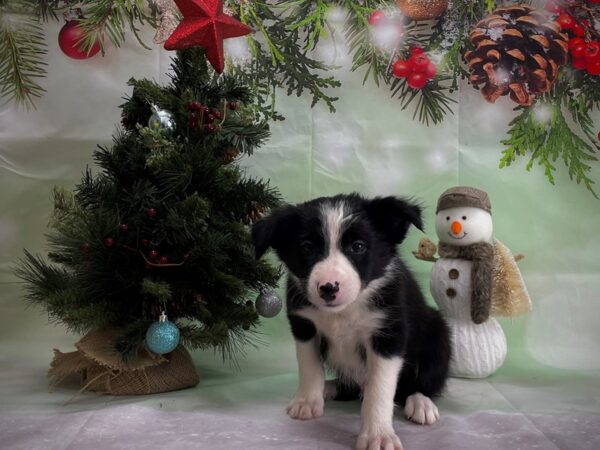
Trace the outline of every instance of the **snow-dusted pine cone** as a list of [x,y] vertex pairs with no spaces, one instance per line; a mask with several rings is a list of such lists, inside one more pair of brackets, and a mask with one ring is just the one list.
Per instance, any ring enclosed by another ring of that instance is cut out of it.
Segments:
[[537,94],[549,91],[557,76],[559,67],[567,62],[568,46],[568,36],[561,33],[559,24],[550,18],[546,11],[536,10],[526,5],[517,5],[498,9],[478,22],[468,36],[475,49],[464,54],[471,73],[470,82],[477,88],[481,87],[482,94],[488,101],[493,103],[501,96],[509,94],[512,100],[521,105],[531,105]]

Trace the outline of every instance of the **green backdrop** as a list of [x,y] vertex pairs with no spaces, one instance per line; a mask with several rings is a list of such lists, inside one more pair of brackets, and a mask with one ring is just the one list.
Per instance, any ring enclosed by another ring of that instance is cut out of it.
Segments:
[[[241,162],[252,174],[271,179],[288,202],[298,202],[318,196],[357,191],[366,195],[400,195],[413,197],[425,205],[426,233],[435,241],[433,221],[436,198],[444,189],[457,184],[474,185],[488,192],[492,201],[495,235],[515,252],[527,255],[520,265],[533,302],[533,313],[521,318],[500,320],[510,342],[507,363],[488,382],[509,401],[495,399],[494,394],[477,396],[487,388],[475,381],[474,395],[456,398],[441,407],[453,412],[472,411],[482,408],[521,408],[537,411],[583,410],[599,412],[600,330],[600,202],[583,188],[570,181],[559,160],[555,187],[549,184],[538,166],[526,173],[524,159],[509,169],[498,169],[502,139],[512,114],[512,104],[503,98],[494,105],[487,104],[480,94],[465,84],[459,90],[455,112],[440,125],[428,127],[412,120],[412,110],[402,111],[385,89],[362,84],[362,75],[349,72],[343,49],[324,43],[317,51],[342,67],[334,72],[343,82],[335,115],[320,105],[310,108],[310,99],[279,95],[277,103],[287,120],[272,124],[272,137],[263,150]],[[54,346],[68,351],[76,337],[49,323],[47,317],[36,308],[26,308],[11,268],[24,249],[44,251],[44,234],[50,208],[50,191],[55,183],[71,188],[80,178],[96,144],[109,144],[120,118],[118,109],[129,77],[151,77],[165,82],[170,55],[162,50],[144,51],[131,41],[121,49],[109,48],[106,56],[78,62],[66,59],[52,41],[48,58],[50,75],[44,84],[48,92],[35,111],[23,111],[7,103],[0,112],[0,360],[5,374],[28,380],[27,389],[5,389],[6,407],[40,409],[56,407],[56,397],[46,396],[44,374]],[[275,318],[263,320],[261,340],[266,344],[249,350],[238,371],[209,352],[194,354],[203,378],[199,389],[205,399],[215,398],[215,405],[227,405],[231,398],[259,399],[269,395],[282,406],[294,391],[295,359],[284,313]],[[410,253],[423,235],[413,228],[402,250],[427,294],[430,263],[415,260]],[[47,26],[49,36],[57,35],[58,23]],[[457,380],[453,386],[460,392],[467,385]],[[600,180],[600,163],[594,177]],[[595,121],[600,132],[600,114]]]

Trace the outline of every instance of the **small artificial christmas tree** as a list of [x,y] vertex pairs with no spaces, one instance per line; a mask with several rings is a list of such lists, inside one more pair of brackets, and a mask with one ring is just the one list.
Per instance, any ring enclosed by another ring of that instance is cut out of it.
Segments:
[[149,80],[129,80],[134,92],[122,107],[123,129],[116,134],[112,148],[98,147],[93,156],[102,171],[94,176],[88,168],[73,194],[59,188],[54,190],[54,211],[51,217],[48,261],[27,251],[16,273],[26,282],[27,299],[45,309],[51,319],[78,333],[110,329],[114,338],[113,348],[124,365],[149,354],[145,340],[147,330],[165,311],[170,322],[177,326],[182,344],[190,348],[217,348],[230,355],[249,338],[259,319],[249,296],[278,283],[279,270],[262,261],[256,261],[247,226],[265,211],[279,204],[279,193],[263,180],[248,178],[235,161],[240,154],[251,155],[269,136],[268,123],[253,112],[253,92],[227,75],[217,76],[207,65],[203,49],[195,48],[179,52],[172,62],[172,83],[164,88]]

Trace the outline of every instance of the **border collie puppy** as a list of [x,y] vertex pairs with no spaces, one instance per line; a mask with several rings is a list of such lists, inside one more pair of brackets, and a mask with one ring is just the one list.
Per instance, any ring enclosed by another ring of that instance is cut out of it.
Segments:
[[[416,281],[397,253],[397,245],[402,242],[411,224],[422,229],[421,210],[417,205],[396,197],[367,199],[355,194],[316,199],[296,206],[283,207],[255,224],[252,233],[257,257],[261,257],[271,246],[288,268],[287,314],[295,341],[299,373],[299,389],[286,410],[292,418],[307,420],[323,415],[324,399],[348,399],[362,397],[361,428],[357,443],[357,449],[402,449],[392,425],[394,402],[403,403],[406,417],[419,424],[433,424],[439,417],[438,409],[430,399],[444,390],[450,358],[450,340],[448,327],[439,313],[427,305]],[[325,365],[337,374],[337,379],[325,382]]]

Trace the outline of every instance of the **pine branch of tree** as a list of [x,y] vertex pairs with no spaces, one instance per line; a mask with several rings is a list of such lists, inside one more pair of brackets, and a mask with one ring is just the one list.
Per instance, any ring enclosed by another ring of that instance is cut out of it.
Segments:
[[34,99],[43,96],[45,90],[38,81],[46,75],[46,64],[44,60],[47,51],[44,35],[41,24],[38,18],[30,13],[35,9],[36,2],[32,0],[21,0],[0,2],[0,51],[0,94],[9,101],[14,101],[28,108],[35,107]]

